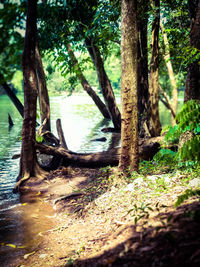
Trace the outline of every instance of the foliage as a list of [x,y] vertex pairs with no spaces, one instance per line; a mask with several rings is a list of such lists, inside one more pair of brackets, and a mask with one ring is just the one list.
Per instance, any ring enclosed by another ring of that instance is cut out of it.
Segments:
[[183,194],[179,196],[178,197],[178,198],[175,204],[175,207],[180,206],[183,202],[191,197],[198,196],[199,198],[200,194],[200,189],[194,189],[196,190],[188,189],[187,189],[184,194]]
[[[186,0],[182,1],[178,0],[179,1],[173,1],[165,0],[161,2],[161,17],[167,36],[169,44],[170,60],[172,64],[174,73],[175,75],[177,88],[180,89],[185,87],[185,82],[187,70],[187,66],[189,58],[188,52],[182,53],[185,51],[186,47],[190,48],[190,40],[189,36],[190,28],[190,23],[188,9]],[[172,92],[165,61],[163,56],[165,52],[165,47],[162,34],[161,33],[159,37],[160,45],[160,50],[161,58],[160,56],[159,77],[159,81],[162,87],[167,93],[171,97]]]
[[173,143],[173,142],[177,142],[178,139],[179,141],[179,150],[177,156],[179,160],[187,162],[184,164],[189,165],[197,163],[200,159],[200,106],[200,102],[195,100],[190,100],[184,104],[181,111],[177,116],[176,118],[178,123],[175,127],[171,128],[170,129],[168,133],[166,135],[166,140]]
[[21,70],[17,70],[14,74],[12,78],[11,82],[16,90],[18,92],[22,92],[23,90],[23,75]]
[[21,59],[23,44],[23,27],[24,27],[23,23],[25,7],[24,2],[21,3],[17,1],[2,1],[5,3],[0,4],[0,28],[1,34],[0,51],[0,62],[1,66],[0,73],[0,82],[10,82],[15,71],[20,69],[21,65]]

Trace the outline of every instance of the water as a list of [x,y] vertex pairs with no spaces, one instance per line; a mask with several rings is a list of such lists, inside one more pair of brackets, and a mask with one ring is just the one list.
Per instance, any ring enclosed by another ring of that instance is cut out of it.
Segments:
[[[26,252],[22,249],[15,249],[7,244],[14,244],[18,247],[24,244],[26,239],[31,239],[33,226],[32,220],[28,223],[29,227],[27,229],[27,222],[29,221],[30,213],[25,220],[26,214],[23,207],[20,203],[19,196],[12,193],[12,190],[15,184],[19,169],[19,159],[12,160],[13,154],[20,154],[21,141],[20,141],[22,125],[22,119],[14,106],[7,96],[0,96],[0,266],[10,266],[4,261],[9,258],[11,252],[13,258],[24,254]],[[119,142],[119,135],[108,133],[102,133],[101,128],[112,126],[111,122],[102,118],[101,114],[88,96],[57,96],[50,98],[51,110],[51,117],[52,131],[56,136],[56,120],[60,117],[66,141],[69,149],[75,152],[96,152],[105,150],[113,146],[118,146]],[[165,125],[169,123],[170,117],[162,105],[161,108],[161,116],[162,124]],[[107,142],[93,142],[90,140],[106,136]],[[14,121],[14,125],[11,129],[8,124],[8,112]],[[36,206],[31,208],[36,210]],[[34,210],[29,211],[34,213]]]
[[[52,131],[56,136],[56,120],[60,117],[66,141],[69,149],[75,152],[96,152],[105,150],[114,144],[116,147],[119,143],[117,138],[114,134],[108,133],[102,133],[101,128],[112,126],[110,121],[102,118],[102,116],[92,101],[88,96],[73,96],[69,97],[65,96],[56,96],[50,98]],[[19,203],[18,196],[12,193],[12,189],[15,184],[19,169],[19,159],[12,160],[12,155],[20,153],[21,141],[20,142],[22,123],[22,119],[14,106],[7,96],[0,96],[0,211],[9,207],[9,208]],[[162,125],[164,126],[170,122],[170,115],[161,103],[160,108],[160,114]],[[90,140],[101,137],[106,137],[107,141],[105,142],[93,142]],[[14,125],[11,129],[8,124],[8,113],[10,114],[14,123]]]
[[[28,217],[25,224],[25,217],[26,215],[23,207],[20,203],[20,200],[18,195],[12,193],[12,190],[15,184],[19,169],[19,159],[12,160],[12,156],[15,154],[20,154],[21,141],[20,141],[22,125],[22,119],[14,106],[7,96],[0,96],[0,266],[4,265],[12,251],[12,257],[22,255],[25,253],[22,249],[18,249],[8,245],[9,244],[13,244],[18,247],[25,244],[24,243],[28,236],[31,240],[31,226],[27,231],[27,225]],[[71,150],[77,152],[95,152],[108,149],[112,134],[100,132],[103,127],[111,126],[110,121],[102,119],[102,116],[96,107],[88,96],[74,96],[70,97],[60,96],[50,98],[51,110],[51,115],[52,131],[56,136],[56,120],[60,117],[68,148]],[[107,142],[91,142],[91,139],[99,138],[100,137],[107,137]],[[10,128],[8,124],[8,113],[10,114],[14,123],[14,126]],[[36,209],[35,205],[32,209]],[[8,262],[6,262],[6,266],[8,266]]]
[[[52,131],[56,136],[56,120],[60,117],[68,148],[71,150],[77,152],[92,152],[101,151],[107,149],[109,145],[109,141],[111,137],[111,133],[102,133],[101,130],[103,127],[110,126],[110,121],[106,120],[103,120],[101,115],[97,108],[93,104],[90,98],[86,96],[79,96],[65,97],[58,96],[50,98],[51,110]],[[0,96],[0,210],[9,204],[9,206],[13,203],[17,204],[17,195],[12,195],[12,189],[15,184],[19,169],[19,160],[12,160],[12,155],[20,153],[21,140],[20,142],[22,123],[22,119],[16,109],[7,96]],[[98,138],[101,137],[105,137],[109,140],[106,142],[91,142],[91,139]],[[14,125],[11,129],[8,124],[8,113],[10,114],[14,123]]]

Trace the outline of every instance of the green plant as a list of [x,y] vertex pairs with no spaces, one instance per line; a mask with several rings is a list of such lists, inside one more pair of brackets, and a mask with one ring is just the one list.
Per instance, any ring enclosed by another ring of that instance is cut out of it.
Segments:
[[155,161],[159,163],[159,165],[172,164],[174,165],[175,155],[176,157],[176,152],[173,151],[169,149],[163,149],[165,148],[161,149],[160,148],[159,152],[156,153],[153,159]]
[[153,211],[153,210],[149,203],[145,204],[143,203],[142,202],[140,206],[137,206],[137,204],[134,204],[132,209],[128,210],[127,215],[131,213],[134,218],[134,223],[137,224],[139,220],[144,219],[148,219],[149,217],[149,211]]
[[170,129],[166,135],[165,140],[171,143],[177,142],[179,139],[179,148],[176,159],[177,159],[181,162],[180,167],[184,165],[187,167],[191,165],[197,164],[200,159],[200,101],[194,100],[190,100],[183,105],[182,109],[176,118],[178,124],[174,127]]
[[183,194],[179,196],[178,197],[178,198],[175,204],[175,207],[180,206],[183,202],[191,197],[196,196],[200,196],[200,189],[193,190],[191,189],[187,189],[184,194]]

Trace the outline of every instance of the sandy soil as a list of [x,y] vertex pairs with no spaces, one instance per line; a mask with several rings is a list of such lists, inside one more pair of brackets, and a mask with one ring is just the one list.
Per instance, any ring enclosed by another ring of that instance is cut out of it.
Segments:
[[175,199],[186,189],[174,180],[174,184],[169,191],[160,192],[156,195],[149,191],[133,191],[124,183],[119,184],[109,181],[110,173],[96,169],[81,169],[63,168],[52,173],[44,180],[40,181],[32,179],[21,190],[21,202],[27,204],[23,206],[26,221],[29,225],[30,232],[29,236],[30,244],[22,256],[11,262],[7,259],[5,266],[89,266],[187,266],[200,266],[200,204],[195,197],[185,202],[179,208],[174,208]]

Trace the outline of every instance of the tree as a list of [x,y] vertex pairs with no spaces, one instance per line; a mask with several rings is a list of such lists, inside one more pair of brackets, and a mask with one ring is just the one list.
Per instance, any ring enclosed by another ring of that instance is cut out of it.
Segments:
[[152,0],[152,4],[154,13],[154,19],[152,25],[152,35],[151,50],[152,48],[151,55],[150,69],[149,82],[149,93],[150,107],[150,111],[149,115],[150,117],[150,130],[151,136],[159,136],[161,131],[161,125],[159,115],[159,83],[158,79],[159,75],[158,71],[159,65],[159,39],[160,17],[160,0]]
[[162,33],[165,46],[165,50],[164,59],[166,63],[167,68],[170,80],[172,88],[172,103],[171,110],[172,115],[171,117],[172,125],[173,127],[176,123],[175,118],[177,112],[178,102],[178,92],[176,84],[176,81],[174,73],[173,68],[170,57],[170,48],[167,35],[165,31],[164,26],[161,20],[160,22],[160,26]]
[[37,19],[37,0],[29,0],[27,6],[27,11],[26,32],[25,36],[24,49],[22,57],[23,78],[24,84],[24,115],[22,131],[22,143],[20,163],[20,169],[19,178],[21,178],[13,190],[17,190],[21,183],[26,180],[33,176],[40,176],[45,173],[41,170],[37,161],[35,145],[36,120],[37,98],[38,93],[37,86],[36,61],[37,31],[37,27],[36,23]]
[[50,114],[50,106],[48,92],[46,83],[46,79],[43,67],[41,56],[38,43],[37,41],[36,45],[35,58],[35,62],[37,81],[37,85],[39,100],[40,110],[41,122],[42,124],[45,120],[45,124],[43,128],[43,131],[51,131]]
[[184,102],[188,101],[193,99],[200,100],[200,67],[199,63],[200,53],[200,0],[196,1],[197,0],[188,0],[189,11],[190,15],[191,24],[190,39],[190,44],[193,51],[192,50],[193,54],[192,62],[189,64],[187,74],[186,85],[184,97]]
[[148,114],[149,106],[149,95],[148,72],[148,59],[147,36],[148,20],[149,14],[148,16],[149,6],[149,1],[145,0],[141,0],[137,1],[137,8],[138,12],[137,12],[138,34],[138,88],[139,92],[138,99],[139,124],[139,136],[141,137],[148,136],[150,135],[149,130],[149,118]]
[[108,111],[105,105],[101,100],[100,98],[95,92],[92,88],[89,83],[86,79],[83,73],[76,57],[74,53],[70,44],[67,44],[67,48],[68,52],[69,55],[73,65],[76,70],[76,75],[80,81],[84,90],[88,93],[93,100],[97,107],[104,117],[110,119],[110,116]]
[[1,16],[0,25],[1,34],[0,51],[0,62],[1,66],[0,71],[0,84],[6,83],[10,83],[11,80],[15,72],[21,68],[21,58],[23,47],[23,40],[22,31],[24,21],[23,12],[22,13],[23,8],[23,4],[11,1],[2,1],[0,11],[0,18]]
[[138,86],[137,82],[138,78],[137,71],[137,55],[138,43],[137,34],[138,36],[137,27],[136,4],[136,0],[122,0],[121,29],[121,59],[122,75],[121,79],[122,97],[122,117],[121,140],[122,143],[121,148],[121,153],[119,167],[119,171],[126,172],[130,166],[130,171],[138,171]]
[[[8,96],[11,100],[17,109],[23,119],[24,113],[24,108],[22,104],[15,94],[11,89],[8,83],[4,82],[1,85],[5,91]],[[3,78],[0,79],[3,81]],[[1,73],[0,75],[1,77]]]
[[116,130],[119,130],[121,127],[121,115],[116,103],[115,97],[112,88],[110,81],[107,75],[104,67],[104,63],[101,57],[101,55],[97,45],[95,45],[93,40],[89,39],[86,39],[85,42],[90,55],[94,64],[96,68],[97,73],[100,87],[109,113],[113,123]]
[[[59,58],[59,65],[63,68],[62,73],[67,73],[66,69],[69,69],[71,59],[66,57],[67,47],[69,43],[74,47],[85,52],[85,47],[86,47],[93,62],[96,69],[100,87],[107,108],[115,128],[119,130],[121,125],[121,116],[117,106],[110,81],[104,67],[104,58],[108,53],[108,49],[110,38],[113,38],[113,28],[107,27],[111,20],[107,21],[103,24],[99,25],[99,19],[106,19],[105,10],[109,5],[108,1],[99,3],[95,0],[89,2],[81,0],[79,1],[68,1],[68,5],[63,5],[63,1],[59,7],[55,7],[55,3],[46,4],[45,15],[48,11],[48,16],[41,17],[41,38],[47,34],[49,35],[48,42],[45,49],[56,50],[57,57]],[[116,19],[115,23],[117,25],[117,20],[114,12],[110,12],[114,20]],[[102,12],[102,4],[104,8],[104,15]],[[57,15],[59,10],[59,16]]]

